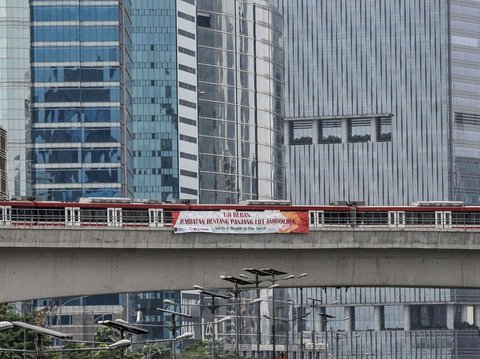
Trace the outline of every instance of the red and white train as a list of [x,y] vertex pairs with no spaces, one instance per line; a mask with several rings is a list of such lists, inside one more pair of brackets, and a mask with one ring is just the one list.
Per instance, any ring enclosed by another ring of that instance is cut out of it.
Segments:
[[325,227],[417,227],[448,228],[480,228],[480,206],[466,206],[461,202],[444,201],[432,202],[416,202],[406,206],[367,206],[360,203],[341,202],[329,205],[305,206],[290,205],[287,201],[251,201],[238,205],[217,205],[181,203],[160,203],[153,201],[134,201],[124,198],[89,198],[74,202],[47,202],[31,200],[13,200],[0,202],[0,226],[28,226],[32,225],[77,226],[140,227],[172,227],[173,212],[190,211],[285,211],[308,212],[309,228],[314,229]]

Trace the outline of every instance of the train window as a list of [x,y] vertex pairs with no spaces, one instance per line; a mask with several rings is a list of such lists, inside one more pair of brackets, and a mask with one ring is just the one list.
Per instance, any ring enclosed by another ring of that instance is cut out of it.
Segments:
[[65,210],[65,225],[68,226],[78,226],[81,224],[80,209],[81,208],[75,207],[66,207]]
[[62,208],[56,209],[58,208],[39,208],[34,210],[35,213],[34,220],[36,222],[39,224],[54,223],[60,223],[64,222],[64,209]]
[[356,215],[357,223],[355,224],[360,225],[387,225],[388,223],[388,213],[386,212],[357,212]]
[[105,209],[99,209],[83,208],[80,210],[81,220],[82,218],[82,223],[87,224],[102,225],[106,225],[107,223],[107,210]]
[[324,223],[324,211],[309,211],[309,224],[310,228],[312,228],[323,227]]
[[153,227],[162,226],[163,226],[163,220],[164,222],[163,215],[163,210],[161,209],[149,209],[148,211],[149,217],[149,226]]
[[406,224],[408,225],[429,226],[434,226],[435,224],[435,213],[431,212],[406,212],[405,217],[406,215]]
[[9,206],[1,206],[0,209],[0,223],[4,225],[10,224],[11,222],[11,207]]
[[107,211],[107,225],[110,226],[121,226],[122,224],[122,209],[120,208],[108,208]]
[[334,225],[332,226],[341,225],[350,225],[351,223],[351,213],[349,212],[325,212],[324,215],[324,224],[327,225]]
[[33,222],[34,220],[34,213],[32,208],[12,208],[11,214],[11,218],[12,222],[20,222],[24,223],[29,222]]
[[149,214],[148,209],[136,208],[132,209],[123,209],[122,213],[123,219],[122,217],[122,222],[125,224],[136,225],[147,225],[149,222]]

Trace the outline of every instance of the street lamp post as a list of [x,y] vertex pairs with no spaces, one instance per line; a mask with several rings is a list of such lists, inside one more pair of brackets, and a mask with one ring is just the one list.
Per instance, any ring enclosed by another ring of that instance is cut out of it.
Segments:
[[[172,321],[170,329],[172,334],[172,338],[176,338],[177,336],[176,334],[177,328],[176,318],[177,316],[189,318],[193,317],[191,315],[162,308],[157,308],[157,310],[171,315],[172,317]],[[176,340],[172,340],[172,355],[174,359],[176,358]]]
[[[215,302],[215,298],[230,299],[230,297],[221,294],[208,291],[206,291],[203,287],[196,285],[194,285],[194,289],[195,289],[199,290],[201,294],[208,296],[210,296],[211,299],[210,304],[208,307],[210,309],[212,316],[213,320],[211,321],[215,322],[215,310],[219,307]],[[215,325],[213,325],[212,328],[212,336],[211,351],[211,355],[212,359],[215,359],[215,342],[216,336]]]
[[75,297],[68,300],[63,303],[59,306],[59,326],[61,332],[62,330],[62,311],[63,307],[69,303],[73,302],[73,301],[82,299],[88,297],[88,295],[84,295],[76,297]]
[[[290,319],[286,319],[276,318],[276,320],[285,323],[286,327],[286,349],[287,359],[289,356],[289,324],[295,321],[299,320],[303,320],[309,313],[306,313],[300,316],[294,317],[293,317]],[[273,319],[267,315],[263,315],[264,318],[269,319]]]
[[117,342],[109,346],[109,349],[115,349],[119,348],[122,349],[121,358],[123,359],[124,355],[124,349],[132,344],[131,340],[125,338],[125,333],[138,334],[146,334],[150,331],[133,325],[125,321],[120,319],[114,320],[99,321],[98,324],[102,325],[118,330],[120,333],[120,340]]
[[[276,282],[279,280],[287,280],[296,278],[296,275],[289,275],[284,278],[276,278],[276,276],[282,275],[286,275],[287,273],[282,271],[271,268],[265,268],[260,270],[253,268],[244,268],[243,270],[250,273],[255,275],[255,281],[245,276],[242,277],[246,278],[256,285],[257,291],[257,297],[259,297],[259,290],[258,285],[262,282],[268,280],[273,284],[268,288],[272,290],[272,358],[275,359],[276,357],[276,340],[275,315],[276,317],[275,308],[275,288],[280,287]],[[260,349],[260,344],[261,340],[260,335],[260,303],[258,303],[257,312],[257,357],[259,357]],[[260,280],[259,277],[266,277],[271,275],[271,279],[266,279]],[[307,275],[307,273],[303,273],[297,276],[301,278]]]
[[[243,268],[243,270],[256,276],[252,279],[240,273],[240,275],[254,283],[256,288],[256,294],[257,298],[260,298],[260,291],[259,284],[264,281],[260,277],[270,276],[270,274],[258,269],[252,268]],[[257,328],[256,337],[257,335],[256,346],[257,347],[256,354],[257,358],[260,358],[261,331],[261,321],[260,304],[260,300],[257,304],[256,309]]]
[[[303,344],[304,346],[303,339],[303,322],[300,322],[300,359],[304,359]],[[303,287],[300,287],[300,312],[302,316],[303,314]]]
[[239,335],[240,328],[239,323],[239,305],[238,301],[240,292],[239,285],[250,285],[254,284],[253,282],[248,280],[231,276],[225,276],[223,275],[219,277],[223,280],[228,281],[234,284],[234,294],[235,316],[235,355],[236,359],[240,358],[239,357],[239,344],[240,340]]
[[[315,303],[320,303],[321,305],[322,301],[320,300],[315,298],[307,297],[307,301],[309,300],[311,301],[312,315],[313,319],[312,328],[312,335],[313,355],[313,359],[317,359],[316,341],[316,337],[315,322],[316,322],[315,315],[315,310],[316,306]],[[332,316],[328,316],[332,318],[334,317]]]
[[[320,313],[319,315],[323,317],[324,326],[325,332],[325,358],[328,359],[329,354],[328,353],[328,331],[327,324],[330,322],[336,322],[345,321],[351,318],[347,317],[349,316],[342,318],[344,319],[330,319],[330,320],[327,318],[336,318],[333,316],[329,315],[325,313]],[[340,339],[339,334],[337,330],[335,338],[336,342],[336,346],[335,351],[336,349],[336,355],[338,355],[338,340]]]

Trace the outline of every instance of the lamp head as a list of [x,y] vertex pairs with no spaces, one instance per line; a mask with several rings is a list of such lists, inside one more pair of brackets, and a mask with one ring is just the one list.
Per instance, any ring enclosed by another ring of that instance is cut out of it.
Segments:
[[171,305],[175,305],[177,304],[173,301],[169,299],[164,299],[163,302],[164,304]]
[[132,344],[131,340],[127,339],[122,339],[112,344],[108,345],[108,349],[112,350],[119,349],[125,349],[131,346]]

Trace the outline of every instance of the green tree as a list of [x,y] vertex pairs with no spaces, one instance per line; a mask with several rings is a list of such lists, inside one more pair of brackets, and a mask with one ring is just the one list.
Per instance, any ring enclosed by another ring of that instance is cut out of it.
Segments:
[[[14,327],[13,329],[9,330],[0,331],[0,347],[3,348],[19,350],[35,350],[35,338],[36,336],[34,332],[29,330],[25,331],[21,328]],[[0,321],[20,321],[35,325],[39,324],[33,314],[14,313],[7,304],[0,304]],[[0,357],[3,359],[17,359],[23,357],[23,353],[5,352],[1,352]],[[44,346],[50,345],[52,341],[50,337],[46,336],[43,336],[43,342]]]
[[146,359],[170,359],[171,357],[171,350],[166,347],[163,344],[159,343],[152,343],[154,344],[149,344],[144,346],[142,350],[143,358]]
[[[176,357],[179,359],[207,359],[211,357],[211,346],[209,343],[198,341],[189,347],[185,348],[181,354]],[[234,359],[236,358],[235,354],[230,352],[226,352],[221,345],[216,345],[215,354],[216,359]],[[239,356],[243,359],[247,359],[247,358]]]

